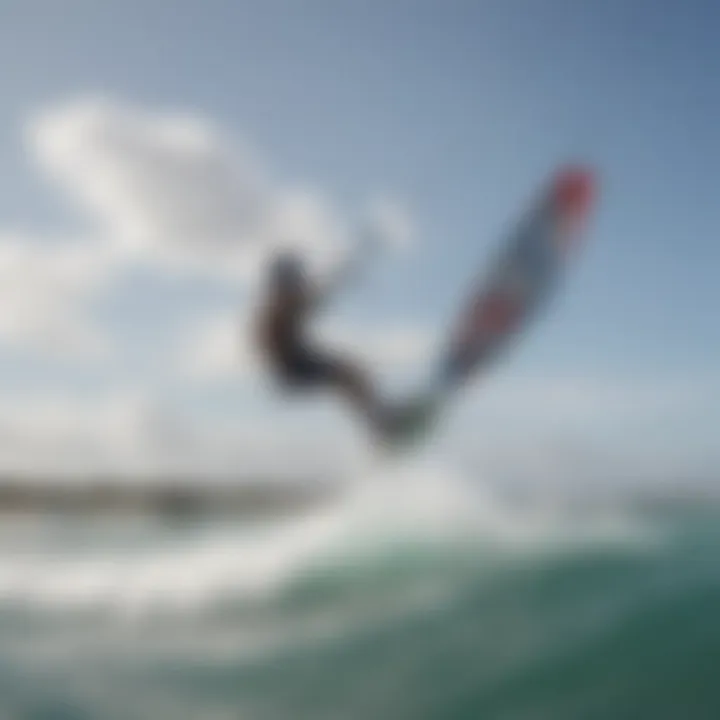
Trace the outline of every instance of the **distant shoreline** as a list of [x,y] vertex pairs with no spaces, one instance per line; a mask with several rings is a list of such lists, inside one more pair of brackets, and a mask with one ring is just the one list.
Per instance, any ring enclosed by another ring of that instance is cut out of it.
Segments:
[[[107,516],[143,516],[163,518],[200,518],[204,516],[270,519],[302,513],[337,499],[343,492],[343,484],[308,478],[281,479],[275,476],[226,479],[205,479],[194,476],[180,477],[87,477],[77,478],[27,477],[19,476],[0,478],[0,517],[30,515]],[[602,507],[622,507],[657,511],[665,507],[676,509],[681,505],[694,510],[720,504],[720,493],[717,483],[658,483],[653,486],[634,487],[617,485],[605,488],[567,487],[563,493],[551,492],[554,508],[576,511]],[[546,498],[541,488],[510,484],[495,485],[492,492],[497,499],[516,507],[539,502],[542,507]]]
[[328,500],[337,493],[328,484],[317,482],[291,482],[272,479],[245,481],[205,481],[189,478],[142,482],[135,481],[97,480],[88,481],[0,479],[0,515],[43,514],[130,515],[148,515],[172,517],[211,515],[258,516],[293,514]]

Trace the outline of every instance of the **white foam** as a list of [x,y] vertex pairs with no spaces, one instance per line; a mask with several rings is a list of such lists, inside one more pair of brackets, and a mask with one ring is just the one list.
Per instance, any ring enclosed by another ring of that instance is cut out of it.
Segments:
[[199,608],[229,595],[254,601],[280,591],[291,581],[318,566],[356,556],[358,551],[381,554],[396,541],[424,544],[481,543],[494,549],[528,552],[545,551],[597,542],[638,540],[637,525],[620,522],[617,516],[592,524],[585,518],[577,520],[546,508],[520,511],[500,502],[489,491],[438,464],[427,461],[360,472],[348,491],[336,504],[284,523],[250,532],[241,528],[209,531],[191,542],[177,543],[162,550],[149,548],[133,553],[108,552],[100,557],[7,556],[0,559],[0,600],[40,604],[53,609],[103,607],[130,616],[158,609],[186,611]]

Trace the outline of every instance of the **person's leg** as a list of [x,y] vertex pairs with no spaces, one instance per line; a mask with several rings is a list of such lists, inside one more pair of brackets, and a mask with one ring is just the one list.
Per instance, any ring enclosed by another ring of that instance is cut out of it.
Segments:
[[370,425],[375,432],[382,432],[384,419],[383,407],[368,374],[357,364],[342,357],[324,353],[306,347],[301,357],[297,357],[293,364],[297,377],[302,376],[304,384],[308,386],[325,386],[338,392]]
[[285,386],[290,390],[305,392],[325,388],[338,393],[368,424],[372,432],[378,439],[385,436],[388,430],[388,414],[385,407],[377,393],[369,375],[357,364],[341,356],[305,346],[294,348],[292,352],[281,358],[281,377]]
[[374,387],[366,373],[354,364],[343,359],[333,359],[329,361],[329,376],[332,380],[336,388],[349,402],[358,411],[375,427],[381,423],[382,409]]
[[351,362],[341,359],[332,359],[327,373],[334,379],[333,386],[347,398],[351,405],[364,416],[376,440],[383,444],[394,445],[398,443],[406,445],[424,436],[436,419],[439,407],[437,401],[430,395],[423,395],[398,403],[384,404],[379,398],[373,387],[367,374]]

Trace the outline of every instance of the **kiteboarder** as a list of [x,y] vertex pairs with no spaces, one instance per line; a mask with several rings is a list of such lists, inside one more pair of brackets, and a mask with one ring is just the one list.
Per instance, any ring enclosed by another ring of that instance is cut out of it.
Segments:
[[357,363],[337,352],[318,346],[308,338],[307,326],[319,308],[339,286],[344,285],[350,272],[356,270],[358,257],[354,256],[339,269],[328,282],[321,284],[311,279],[301,258],[296,253],[285,251],[274,256],[267,274],[267,285],[262,304],[257,315],[257,343],[274,377],[288,390],[316,390],[324,388],[335,389],[368,423],[375,434],[382,434],[386,429],[386,412],[368,372]]

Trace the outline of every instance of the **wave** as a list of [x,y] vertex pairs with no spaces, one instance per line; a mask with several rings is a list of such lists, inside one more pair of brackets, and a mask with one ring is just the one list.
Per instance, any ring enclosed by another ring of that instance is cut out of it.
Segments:
[[364,471],[355,477],[346,493],[335,503],[283,522],[249,526],[237,525],[204,526],[185,533],[171,530],[160,539],[146,534],[144,544],[137,543],[137,528],[128,527],[124,546],[121,533],[108,548],[106,527],[94,525],[85,537],[77,528],[66,527],[57,532],[72,537],[50,555],[47,535],[28,553],[13,551],[0,556],[0,602],[32,604],[54,610],[107,609],[128,617],[155,610],[200,611],[213,604],[231,599],[261,603],[318,574],[346,575],[362,566],[381,568],[398,555],[425,559],[425,572],[432,572],[432,563],[453,564],[452,558],[482,557],[486,565],[546,553],[569,552],[617,542],[630,546],[646,543],[652,537],[637,519],[618,512],[577,516],[560,506],[534,504],[521,508],[500,500],[479,483],[427,462]]
[[120,719],[220,717],[313,720],[325,718],[546,720],[633,718],[709,720],[718,716],[720,697],[715,680],[720,653],[720,573],[716,559],[720,528],[714,508],[693,514],[678,510],[649,518],[624,509],[583,511],[553,501],[512,503],[447,469],[425,463],[359,473],[347,494],[334,505],[286,522],[252,527],[210,526],[113,529],[109,537],[96,527],[93,547],[83,545],[79,528],[50,556],[5,551],[0,567],[0,715],[33,718],[31,698],[41,697],[44,708],[81,707],[73,717]]

